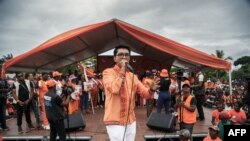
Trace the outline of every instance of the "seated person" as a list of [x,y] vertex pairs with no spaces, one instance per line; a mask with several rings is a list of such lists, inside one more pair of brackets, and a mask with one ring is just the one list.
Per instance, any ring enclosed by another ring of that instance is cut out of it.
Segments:
[[203,141],[223,141],[218,137],[219,129],[217,126],[210,126],[209,129],[209,135],[204,138]]
[[218,134],[221,139],[224,140],[224,126],[226,125],[230,125],[231,124],[229,120],[230,118],[230,116],[229,111],[225,111],[225,110],[219,113],[219,121],[220,119],[218,126],[219,130],[219,134]]
[[245,124],[246,119],[247,121],[246,113],[242,110],[241,109],[242,105],[243,106],[241,102],[237,102],[234,104],[234,108],[229,111],[231,117],[230,120],[232,124]]
[[220,121],[219,118],[219,113],[224,110],[224,105],[222,103],[218,103],[216,109],[212,111],[212,122],[211,120],[212,125],[218,125],[219,121]]
[[190,130],[185,129],[181,129],[183,130],[180,130],[179,136],[179,140],[182,141],[191,141],[191,135],[189,131]]

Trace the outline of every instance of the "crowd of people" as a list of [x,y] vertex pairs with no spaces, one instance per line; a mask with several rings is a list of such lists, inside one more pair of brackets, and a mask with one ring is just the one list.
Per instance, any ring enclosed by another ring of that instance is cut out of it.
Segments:
[[[155,107],[157,112],[161,113],[164,108],[164,114],[173,114],[177,116],[179,125],[183,139],[191,139],[193,128],[197,120],[203,121],[206,118],[203,110],[203,106],[209,106],[214,109],[211,114],[212,116],[211,126],[209,128],[209,136],[204,139],[205,141],[214,140],[218,138],[223,139],[224,125],[237,124],[245,124],[247,118],[247,114],[242,107],[245,102],[244,95],[247,89],[240,85],[234,85],[232,95],[229,94],[227,83],[206,78],[204,76],[200,70],[190,73],[189,77],[185,76],[173,71],[171,72],[166,68],[159,70],[154,69],[150,70],[146,70],[140,80],[128,66],[130,59],[130,49],[126,46],[117,46],[114,51],[114,60],[115,64],[113,68],[105,69],[101,75],[94,73],[87,73],[86,68],[79,64],[82,69],[83,73],[76,72],[67,74],[63,74],[57,71],[49,73],[34,74],[32,73],[17,73],[13,79],[1,79],[0,84],[0,112],[1,130],[8,131],[9,129],[6,123],[6,112],[16,117],[18,130],[20,134],[24,132],[22,126],[22,118],[24,113],[27,125],[30,130],[37,128],[38,129],[51,130],[51,138],[55,138],[58,133],[60,139],[65,140],[64,132],[57,131],[56,129],[64,127],[62,122],[64,115],[63,113],[72,114],[80,111],[84,114],[94,113],[95,109],[105,107],[104,114],[104,122],[106,126],[107,132],[111,141],[124,140],[134,140],[136,133],[136,121],[134,109],[137,105],[146,105],[146,116],[149,117]],[[30,115],[32,110],[34,114],[36,125],[35,127]],[[53,116],[62,117],[54,119]],[[52,110],[61,112],[56,113]],[[50,107],[57,107],[55,109]]]
[[[13,79],[8,78],[6,79],[0,78],[0,92],[1,90],[0,101],[1,111],[0,113],[1,131],[7,131],[10,129],[6,124],[7,115],[9,117],[13,117],[17,119],[17,125],[18,133],[20,134],[24,133],[22,120],[23,114],[25,115],[26,123],[29,130],[37,129],[41,129],[53,131],[50,129],[61,129],[61,124],[55,124],[58,126],[55,128],[55,127],[51,119],[52,115],[48,117],[48,108],[50,108],[47,94],[51,93],[51,81],[55,83],[55,91],[56,95],[60,97],[64,102],[69,96],[69,102],[62,105],[64,113],[71,114],[76,113],[80,111],[84,114],[90,113],[90,105],[92,109],[104,106],[104,98],[102,82],[100,76],[92,74],[88,75],[80,74],[82,75],[74,74],[64,75],[55,70],[54,72],[50,73],[32,74],[34,73],[22,73],[24,72],[17,73]],[[34,112],[35,122],[31,117],[31,112]],[[36,123],[35,127],[33,123]]]

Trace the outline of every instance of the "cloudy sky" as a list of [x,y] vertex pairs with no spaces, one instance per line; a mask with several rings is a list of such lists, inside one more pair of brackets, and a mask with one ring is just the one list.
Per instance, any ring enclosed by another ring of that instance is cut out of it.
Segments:
[[0,57],[12,53],[15,57],[36,47],[51,38],[66,31],[79,27],[116,18],[142,28],[176,41],[209,54],[215,53],[215,50],[223,50],[225,53],[225,57],[230,56],[235,60],[246,55],[250,55],[250,0],[52,0],[0,0]]

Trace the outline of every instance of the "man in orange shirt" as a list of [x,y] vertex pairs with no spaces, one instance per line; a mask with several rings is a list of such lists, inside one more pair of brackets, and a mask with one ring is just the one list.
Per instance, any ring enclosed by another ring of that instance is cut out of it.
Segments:
[[219,121],[220,121],[219,118],[219,113],[223,111],[224,109],[224,105],[220,103],[218,103],[216,109],[212,111],[212,122],[211,120],[212,125],[218,125]]
[[209,129],[209,135],[204,138],[203,141],[223,141],[218,137],[219,129],[217,126],[210,126]]
[[229,111],[231,117],[230,120],[232,124],[244,124],[247,119],[246,114],[242,109],[241,111],[242,104],[241,102],[237,102],[234,104],[234,108]]
[[135,140],[136,128],[136,120],[134,111],[135,105],[135,94],[138,93],[145,98],[151,98],[156,90],[159,88],[158,84],[160,80],[152,80],[152,84],[149,84],[149,88],[146,88],[141,82],[136,75],[128,71],[128,65],[130,58],[130,51],[129,47],[120,45],[120,46],[116,47],[114,51],[114,62],[116,63],[113,68],[109,68],[103,71],[103,81],[106,98],[105,105],[104,122],[106,125],[107,132],[111,141],[131,141]]

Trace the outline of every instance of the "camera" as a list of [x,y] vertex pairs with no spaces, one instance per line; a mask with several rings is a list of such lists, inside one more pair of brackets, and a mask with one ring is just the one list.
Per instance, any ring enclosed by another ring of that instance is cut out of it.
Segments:
[[178,80],[182,80],[184,72],[183,70],[179,69],[176,71],[177,77]]
[[181,103],[182,101],[182,99],[180,98],[176,100],[178,101],[176,102]]
[[74,89],[70,86],[65,85],[64,87],[63,85],[63,91],[62,92],[64,96],[67,96],[74,92]]
[[152,69],[152,71],[151,72],[154,77],[157,77],[157,70],[156,69]]

